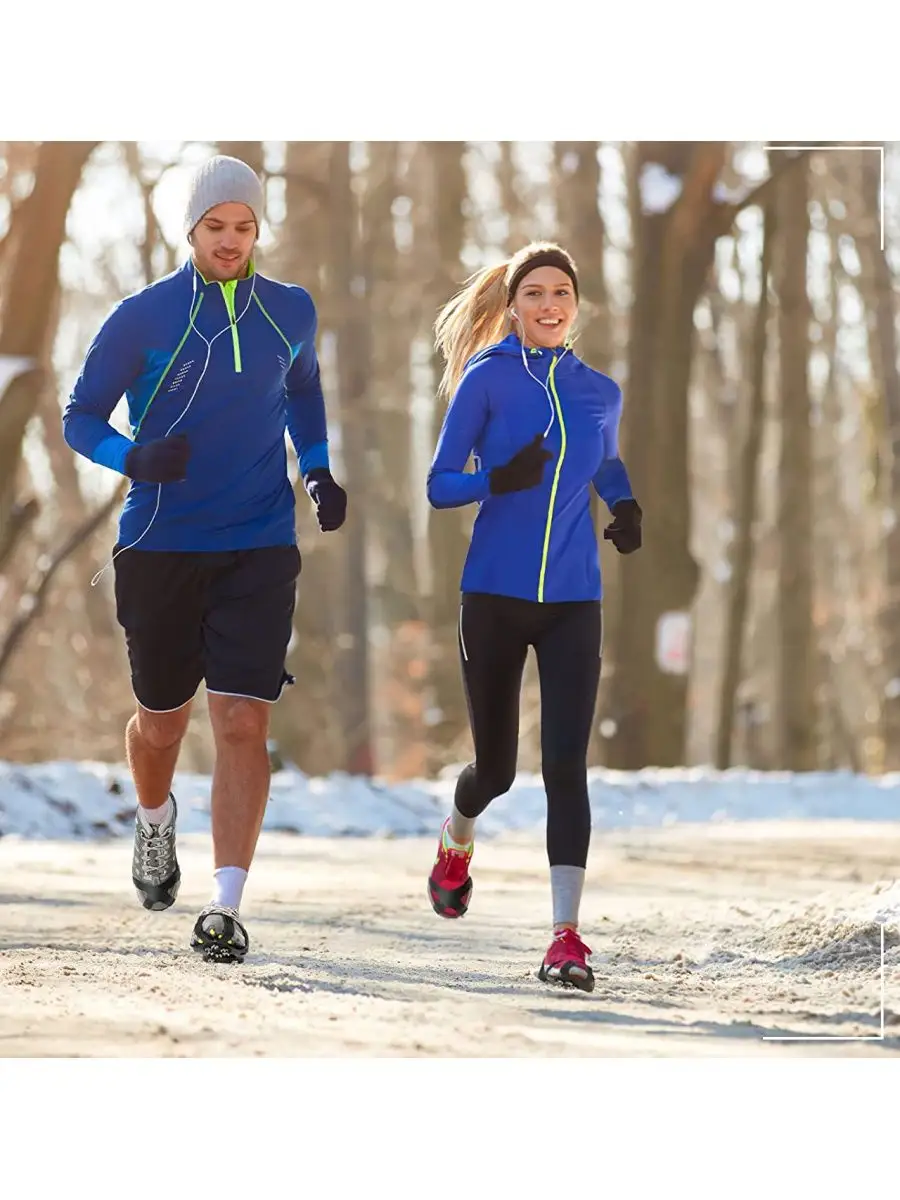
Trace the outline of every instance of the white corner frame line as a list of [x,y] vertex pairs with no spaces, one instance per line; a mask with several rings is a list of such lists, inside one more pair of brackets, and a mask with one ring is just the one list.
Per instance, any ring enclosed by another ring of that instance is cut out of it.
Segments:
[[885,148],[883,144],[879,146],[850,144],[816,145],[767,145],[762,146],[766,150],[797,151],[855,150],[870,150],[879,153],[880,159],[880,247],[883,252],[885,245]]
[[880,1030],[879,1034],[855,1036],[843,1035],[764,1035],[762,1041],[785,1042],[877,1042],[884,1041],[885,1037],[886,1012],[885,1005],[885,929],[884,922],[880,922]]

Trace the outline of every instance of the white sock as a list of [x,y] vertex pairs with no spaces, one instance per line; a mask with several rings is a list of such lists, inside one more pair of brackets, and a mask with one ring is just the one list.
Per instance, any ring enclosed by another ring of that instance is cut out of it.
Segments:
[[247,870],[237,867],[227,866],[216,869],[214,873],[215,885],[215,892],[212,903],[239,910],[243,891],[248,875]]
[[454,802],[451,813],[446,835],[451,844],[451,848],[463,850],[468,848],[474,839],[475,826],[477,818],[469,818],[460,813]]
[[156,808],[149,809],[139,804],[139,813],[145,824],[158,825],[162,824],[167,821],[172,811],[171,797],[168,796],[164,804]]
[[550,872],[554,928],[564,924],[578,926],[580,904],[586,872],[584,868],[568,865],[550,866]]

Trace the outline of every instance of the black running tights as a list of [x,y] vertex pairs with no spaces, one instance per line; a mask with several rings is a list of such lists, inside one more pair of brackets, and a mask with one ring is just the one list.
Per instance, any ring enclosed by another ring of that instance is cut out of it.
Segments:
[[602,615],[600,602],[539,603],[503,596],[469,593],[462,596],[459,625],[459,646],[476,759],[460,772],[454,802],[464,817],[476,818],[494,798],[508,791],[516,775],[521,682],[529,646],[535,647],[540,682],[542,771],[547,798],[547,848],[550,865],[586,866],[591,832],[591,820],[587,784],[587,752],[600,675],[602,644]]

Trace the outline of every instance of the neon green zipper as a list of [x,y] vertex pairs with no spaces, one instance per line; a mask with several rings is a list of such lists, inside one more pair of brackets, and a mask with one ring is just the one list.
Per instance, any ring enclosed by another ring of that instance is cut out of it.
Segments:
[[553,397],[561,434],[561,446],[552,484],[545,532],[538,590],[538,602],[543,602],[546,571],[548,558],[555,502],[562,467],[566,451],[567,437],[561,406],[555,385],[554,376],[556,364],[558,360],[554,357],[548,373],[548,385]]
[[235,372],[240,374],[242,370],[239,341],[235,311],[235,292],[237,285],[237,280],[230,280],[224,284],[220,283],[231,326]]

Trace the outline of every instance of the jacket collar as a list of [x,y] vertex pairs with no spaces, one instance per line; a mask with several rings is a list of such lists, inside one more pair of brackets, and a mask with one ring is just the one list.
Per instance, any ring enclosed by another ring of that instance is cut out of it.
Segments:
[[[191,255],[183,266],[188,277],[195,275],[198,287],[210,288],[218,285],[224,290],[227,285],[218,283],[218,281],[206,279],[195,265]],[[248,266],[248,275],[235,281],[239,292],[242,284],[248,287],[255,273],[255,265],[252,257]]]

